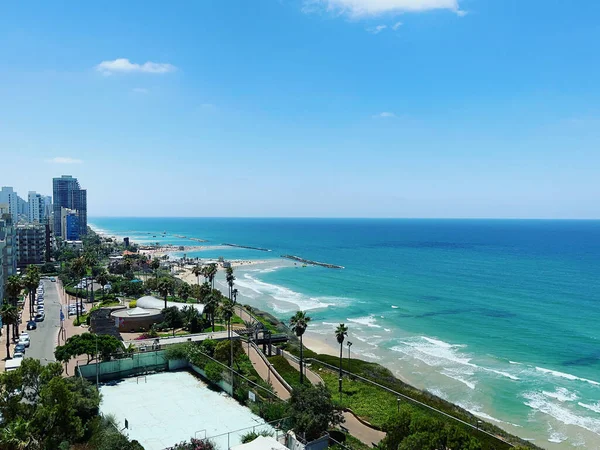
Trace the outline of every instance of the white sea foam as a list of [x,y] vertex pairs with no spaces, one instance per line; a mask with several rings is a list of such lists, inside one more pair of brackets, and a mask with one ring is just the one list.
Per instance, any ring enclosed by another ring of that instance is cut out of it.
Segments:
[[513,361],[510,361],[509,359],[509,363],[515,365],[521,365],[521,363]]
[[477,382],[471,381],[462,376],[451,371],[446,370],[442,370],[442,374],[448,377],[460,382],[464,384],[471,389],[474,390]]
[[523,393],[523,397],[527,400],[524,404],[533,409],[550,416],[564,424],[578,426],[594,433],[600,435],[600,419],[583,416],[578,415],[566,406],[560,403],[556,403],[548,399],[542,392],[531,392]]
[[427,390],[427,391],[436,396],[443,399],[447,400],[449,398],[448,397],[440,388],[434,387],[432,388],[425,389]]
[[589,410],[600,414],[600,401],[594,404],[587,404],[580,402],[578,402],[578,405]]
[[[247,289],[257,294],[262,295],[269,296],[278,301],[294,305],[303,310],[321,309],[336,305],[340,302],[340,298],[332,297],[311,297],[294,291],[288,288],[281,286],[264,282],[254,277],[246,272],[243,277],[236,280],[236,285],[242,288]],[[280,313],[290,312],[297,308],[286,308],[280,304],[276,307]]]
[[373,353],[369,352],[364,352],[366,353],[362,353],[362,355],[368,358],[375,360],[381,360],[381,357],[378,356]]
[[398,309],[399,307],[395,305],[392,305],[391,308],[394,309]]
[[537,371],[557,377],[568,379],[574,381],[580,381],[588,383],[594,385],[600,386],[600,382],[584,378],[579,377],[571,374],[561,372],[543,368],[539,367],[535,367]]
[[551,392],[543,391],[542,392],[546,397],[553,398],[561,402],[567,402],[576,400],[579,398],[576,393],[572,392],[567,389],[562,387],[558,387],[555,392]]
[[400,352],[418,359],[428,365],[435,367],[446,366],[448,362],[471,367],[478,367],[469,361],[472,359],[458,351],[465,346],[461,345],[455,345],[439,340],[423,336],[409,338],[401,341],[399,345],[392,347],[391,350]]
[[507,372],[493,369],[486,368],[482,367],[483,370],[490,372],[492,372],[515,381],[520,380],[520,378]]
[[486,413],[481,410],[481,406],[478,405],[468,404],[457,402],[456,404],[462,408],[468,411],[472,414],[478,417],[486,420],[491,422],[508,424],[513,426],[520,427],[519,425],[504,421],[494,417]]
[[384,331],[389,332],[387,333],[392,332],[392,330],[388,328],[384,328]]
[[548,440],[550,442],[555,443],[559,443],[563,442],[569,438],[563,433],[558,431],[552,431]]
[[362,317],[352,319],[347,317],[347,321],[374,328],[381,328],[381,326],[376,324],[377,319],[372,315],[368,316]]

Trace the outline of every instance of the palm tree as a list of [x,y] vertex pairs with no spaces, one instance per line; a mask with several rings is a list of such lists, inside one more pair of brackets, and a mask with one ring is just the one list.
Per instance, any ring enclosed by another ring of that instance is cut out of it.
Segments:
[[[17,275],[13,275],[8,278],[5,288],[6,296],[10,304],[16,308],[17,304],[18,297],[23,287],[22,279]],[[15,337],[19,334],[15,332],[13,327],[13,337]],[[34,308],[30,305],[30,311]],[[7,341],[8,339],[8,333],[7,335]]]
[[160,267],[160,260],[156,258],[154,258],[150,264],[150,266],[155,272],[155,277],[158,282],[158,270]]
[[[336,339],[337,341],[340,345],[340,357],[339,376],[340,380],[342,377],[342,357],[343,343],[345,338],[348,334],[348,327],[344,324],[342,323],[336,328],[335,333]],[[341,389],[341,384],[340,387]]]
[[208,267],[209,267],[208,273],[208,277],[211,284],[211,288],[214,289],[214,283],[216,275],[218,271],[218,267],[215,263],[211,263]]
[[300,384],[303,384],[304,379],[303,378],[304,371],[303,368],[303,350],[302,337],[308,325],[308,322],[312,319],[303,311],[297,311],[295,315],[291,318],[290,323],[290,327],[293,332],[299,337],[300,341]]
[[166,310],[167,306],[167,297],[172,290],[171,280],[167,278],[161,278],[158,282],[157,286],[157,290],[162,297],[163,295],[164,301],[164,307]]
[[187,302],[187,299],[190,297],[191,291],[190,285],[186,283],[182,283],[179,287],[177,291],[178,296]]
[[199,294],[200,298],[199,299],[200,303],[205,303],[205,300],[207,297],[211,292],[210,286],[207,281],[200,286]]
[[104,287],[108,284],[109,280],[107,271],[106,270],[102,269],[96,278],[98,282],[101,286],[104,293]]
[[218,299],[214,293],[210,292],[205,298],[205,305],[204,310],[211,322],[212,330],[214,333],[215,329],[215,314],[217,310],[218,306]]
[[227,324],[228,338],[230,341],[231,350],[230,355],[230,367],[234,366],[233,365],[233,343],[231,339],[231,319],[234,315],[234,304],[231,300],[227,299],[221,304],[219,309],[221,316]]
[[[27,289],[29,300],[30,320],[32,320],[33,316],[35,295],[40,281],[39,269],[36,266],[30,265],[27,268],[26,273],[24,277],[20,282],[22,288],[23,286]],[[16,302],[12,304],[16,307]]]
[[0,316],[2,317],[2,321],[6,326],[6,349],[7,359],[10,359],[10,328],[11,324],[14,327],[18,320],[18,313],[17,308],[11,305],[5,303],[0,310]]
[[198,286],[200,285],[199,278],[202,273],[203,275],[203,271],[202,268],[198,265],[196,265],[192,270],[192,274],[197,277],[197,282]]
[[33,440],[31,432],[31,423],[20,417],[17,417],[16,420],[12,421],[4,427],[0,433],[0,447],[3,448],[18,450],[24,450],[31,447],[30,446]]
[[233,268],[229,266],[226,270],[226,280],[229,287],[229,298],[231,301],[232,297],[233,289],[235,278],[233,274]]
[[[77,278],[79,283],[80,283],[87,270],[85,261],[82,256],[74,260],[71,266],[71,271]],[[79,288],[77,289],[76,306],[76,316],[78,324],[79,322],[79,317],[80,309],[82,309],[83,305],[82,301],[80,304],[79,300],[82,300],[81,297],[79,294]]]

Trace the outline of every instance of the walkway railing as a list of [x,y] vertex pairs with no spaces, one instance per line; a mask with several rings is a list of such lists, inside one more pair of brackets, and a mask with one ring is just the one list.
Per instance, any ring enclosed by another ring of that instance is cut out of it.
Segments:
[[[347,375],[355,378],[380,388],[385,390],[390,393],[396,395],[398,399],[402,398],[420,406],[435,412],[479,432],[487,435],[511,447],[515,447],[515,445],[498,436],[470,423],[444,412],[413,398],[398,392],[388,387],[371,380],[355,374],[342,368],[342,372]],[[306,358],[305,361],[311,361],[329,368],[335,372],[339,372],[339,367],[334,366],[314,358]]]

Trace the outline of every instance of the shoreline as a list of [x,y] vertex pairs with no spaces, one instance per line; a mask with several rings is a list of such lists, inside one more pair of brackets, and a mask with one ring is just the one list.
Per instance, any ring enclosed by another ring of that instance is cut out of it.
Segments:
[[[494,402],[493,394],[489,397],[489,391],[493,392],[494,385],[486,385],[486,380],[473,387],[469,386],[469,391],[464,386],[465,382],[457,379],[461,373],[443,373],[441,368],[428,364],[424,361],[412,361],[412,356],[397,352],[393,352],[388,348],[378,345],[377,340],[371,341],[372,337],[367,337],[367,342],[358,337],[350,339],[356,344],[352,348],[352,357],[381,365],[391,370],[398,379],[445,399],[488,422],[500,427],[510,433],[525,438],[531,438],[532,442],[549,449],[564,449],[573,448],[579,434],[591,448],[598,444],[598,435],[574,423],[565,423],[556,417],[530,405],[531,410],[526,409],[516,410],[499,408]],[[262,276],[258,279],[260,286],[255,283],[249,285],[243,276],[254,278],[253,272],[265,273],[271,270],[250,270],[248,274],[236,274],[239,278],[241,291],[249,295],[238,297],[239,303],[246,303],[273,314],[277,317],[292,316],[291,308],[307,310],[312,317],[321,314],[313,311],[322,307],[304,306],[306,298],[297,304],[295,299],[286,298],[287,293],[277,288],[284,288],[292,294],[298,294],[304,291],[288,289],[284,283],[268,284]],[[325,333],[322,320],[313,318],[318,332],[311,331],[312,322],[303,338],[305,346],[319,353],[339,356],[339,347],[331,334],[336,323],[329,324],[332,328]],[[331,322],[357,322],[366,330],[360,334],[382,334],[385,340],[388,330],[374,323],[363,323],[367,318],[360,322],[348,318],[357,319],[352,315],[348,315],[341,309],[337,319],[325,319]],[[429,336],[433,342],[429,342],[431,350],[444,352],[448,349],[461,348],[463,343],[437,337],[424,331],[422,336],[410,336],[425,339]],[[217,279],[221,292],[225,288],[223,271],[219,270]],[[244,269],[267,262],[263,260],[255,261],[246,259],[250,264],[238,266]],[[523,366],[512,366],[523,369],[508,371],[513,374],[521,370],[530,370],[534,365],[525,362]],[[499,373],[484,367],[475,367],[475,372],[488,374],[492,372]],[[521,406],[526,401],[533,402],[529,398],[514,397],[515,403]],[[469,354],[461,355],[457,349],[456,355],[452,354],[452,358],[469,358]],[[196,283],[196,277],[191,277],[186,281]],[[531,387],[529,391],[539,391],[543,388]],[[327,301],[320,299],[309,299],[318,302]],[[344,358],[348,350],[344,345]],[[512,377],[507,383],[515,383]],[[492,365],[488,367],[504,370]],[[593,403],[582,398],[585,403]],[[463,396],[457,398],[457,393]],[[564,437],[554,437],[559,434]],[[356,352],[362,348],[363,352]],[[259,290],[253,291],[257,286]],[[483,391],[484,387],[488,392]]]

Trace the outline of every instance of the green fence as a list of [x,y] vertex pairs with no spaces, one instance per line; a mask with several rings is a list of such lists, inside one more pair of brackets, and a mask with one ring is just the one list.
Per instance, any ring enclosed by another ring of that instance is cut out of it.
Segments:
[[163,350],[157,351],[134,353],[129,357],[112,360],[103,362],[77,366],[76,374],[90,380],[95,380],[97,376],[100,381],[109,381],[144,374],[150,372],[155,372],[171,370],[187,367],[187,361],[168,361]]

